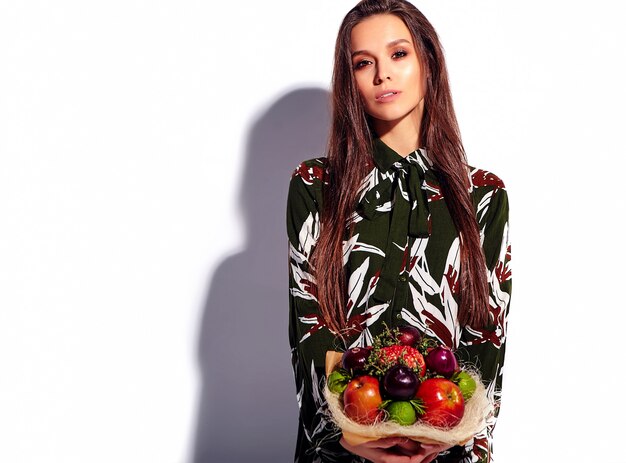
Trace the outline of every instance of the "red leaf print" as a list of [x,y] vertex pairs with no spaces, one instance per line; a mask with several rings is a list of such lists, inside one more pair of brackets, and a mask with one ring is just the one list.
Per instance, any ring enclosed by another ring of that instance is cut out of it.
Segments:
[[487,342],[492,343],[495,347],[500,348],[501,346],[501,335],[502,337],[505,322],[503,309],[499,306],[490,304],[489,309],[490,320],[495,327],[493,330],[479,329],[481,328],[476,329],[472,328],[472,332],[478,339],[474,340],[471,344]]
[[501,283],[508,280],[512,278],[512,271],[508,264],[511,258],[511,245],[508,245],[506,254],[504,262],[500,261],[496,264],[495,271],[497,279]]
[[493,173],[481,169],[477,169],[472,175],[472,182],[475,187],[491,186],[499,188],[505,188],[503,181]]
[[459,272],[455,270],[453,266],[449,265],[445,275],[444,275],[446,279],[451,290],[452,294],[457,294],[459,287]]
[[428,198],[428,202],[438,201],[439,200],[443,199],[443,195],[440,187],[431,183],[425,180],[424,184],[429,190],[433,190],[434,192]]
[[403,272],[404,271],[407,261],[407,259],[409,251],[408,242],[406,246],[405,244],[405,248],[401,264],[400,268]]
[[348,336],[352,336],[362,332],[367,320],[372,316],[369,312],[365,314],[356,314],[352,316],[348,319],[346,329],[346,333]]
[[308,185],[312,185],[315,179],[320,180],[324,182],[326,181],[326,173],[325,168],[321,165],[316,164],[309,167],[306,162],[302,162],[298,167],[293,173],[292,177],[298,176],[302,177],[303,181]]
[[443,344],[450,347],[454,346],[454,342],[451,336],[452,336],[448,327],[429,313],[424,313],[426,318],[426,322],[430,330],[434,333],[436,337],[440,339]]
[[326,326],[326,325],[322,319],[315,314],[310,314],[300,318],[315,320],[315,324],[303,335],[302,339],[304,339],[312,335],[318,331],[322,328]]
[[489,442],[488,437],[474,437],[474,444],[472,449],[472,453],[479,459],[476,461],[483,461],[483,457],[490,455]]
[[316,283],[304,278],[299,281],[302,285],[304,291],[317,299],[318,294],[317,292],[317,288]]

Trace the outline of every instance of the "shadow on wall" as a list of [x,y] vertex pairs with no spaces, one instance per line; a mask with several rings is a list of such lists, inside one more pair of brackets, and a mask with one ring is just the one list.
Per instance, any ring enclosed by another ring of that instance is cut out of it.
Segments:
[[[292,91],[281,97],[254,121],[248,136],[240,196],[246,231],[245,249],[240,253],[230,256],[220,264],[209,282],[198,347],[198,355],[202,377],[202,384],[191,463],[292,462],[298,426],[296,392],[291,365],[288,337],[288,250],[286,230],[286,202],[290,175],[301,161],[323,155],[329,127],[328,92],[322,89],[308,88]],[[222,158],[222,168],[228,168],[228,159]],[[216,217],[215,226],[220,226]]]

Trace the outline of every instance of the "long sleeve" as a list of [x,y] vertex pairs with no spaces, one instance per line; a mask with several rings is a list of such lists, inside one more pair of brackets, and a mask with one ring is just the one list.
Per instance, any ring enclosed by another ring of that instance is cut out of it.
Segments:
[[362,460],[347,452],[339,443],[340,433],[328,419],[326,403],[322,392],[325,379],[325,354],[327,350],[338,350],[335,337],[322,322],[317,296],[315,274],[309,260],[319,236],[319,211],[321,200],[321,176],[322,160],[312,160],[303,162],[295,172],[290,183],[287,204],[287,230],[289,241],[289,339],[300,413],[298,438],[295,459],[297,463],[314,462],[361,462]]
[[503,368],[506,343],[507,321],[510,303],[512,286],[511,267],[511,250],[509,236],[509,209],[507,193],[503,185],[483,197],[484,202],[489,207],[479,212],[478,217],[488,270],[490,323],[483,329],[477,330],[468,327],[464,328],[458,353],[461,360],[480,369],[482,379],[495,405],[494,412],[487,421],[487,427],[470,442],[466,448],[471,456],[470,462],[493,463],[493,433],[500,407]]

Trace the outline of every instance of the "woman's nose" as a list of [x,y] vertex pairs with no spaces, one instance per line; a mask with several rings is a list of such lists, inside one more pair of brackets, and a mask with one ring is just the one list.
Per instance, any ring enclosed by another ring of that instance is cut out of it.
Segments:
[[375,78],[375,83],[376,85],[380,85],[384,80],[391,80],[391,78],[387,70],[379,66],[377,69],[377,72]]

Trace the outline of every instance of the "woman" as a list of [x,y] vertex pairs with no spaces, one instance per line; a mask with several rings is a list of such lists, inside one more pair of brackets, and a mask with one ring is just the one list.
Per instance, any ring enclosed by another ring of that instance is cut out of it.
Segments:
[[[507,316],[511,292],[510,251],[508,240],[508,201],[503,182],[496,175],[467,165],[451,98],[443,53],[434,29],[423,15],[406,0],[362,0],[345,16],[336,43],[332,93],[332,123],[326,157],[305,161],[295,170],[290,183],[287,208],[287,226],[290,245],[290,341],[301,418],[295,461],[312,462],[491,462],[492,434],[499,402]],[[497,407],[486,428],[464,446],[428,445],[402,439],[385,439],[353,447],[347,443],[329,420],[323,395],[325,351],[367,345],[382,331],[383,322],[392,327],[409,324],[454,349],[461,360],[476,365]]]

